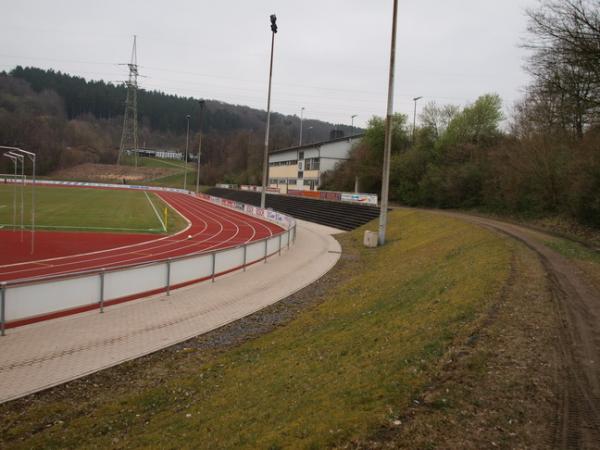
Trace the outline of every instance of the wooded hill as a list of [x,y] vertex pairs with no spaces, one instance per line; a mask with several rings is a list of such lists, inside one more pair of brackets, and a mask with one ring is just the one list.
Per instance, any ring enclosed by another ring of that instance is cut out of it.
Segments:
[[[42,173],[84,162],[112,163],[116,160],[120,139],[126,93],[125,85],[116,85],[102,81],[93,81],[51,70],[19,66],[8,73],[0,73],[0,143],[32,149],[40,153],[40,169]],[[207,98],[203,122],[203,162],[206,166],[204,182],[209,183],[224,180],[235,182],[257,182],[259,178],[265,126],[266,112],[245,106],[228,104]],[[185,146],[186,115],[191,115],[190,149],[198,147],[200,106],[197,99],[180,97],[159,92],[140,89],[138,93],[139,141],[141,146],[184,150]],[[295,145],[299,141],[299,117],[272,113],[270,141],[273,149]],[[349,134],[351,127],[316,120],[304,120],[304,142],[326,140],[334,127]],[[1,171],[6,172],[8,165],[2,161]]]

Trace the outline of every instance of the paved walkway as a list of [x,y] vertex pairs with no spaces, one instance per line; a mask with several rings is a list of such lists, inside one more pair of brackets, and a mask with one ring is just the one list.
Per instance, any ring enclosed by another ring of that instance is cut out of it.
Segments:
[[216,279],[215,283],[206,282],[171,292],[171,296],[160,295],[107,308],[104,314],[95,311],[9,330],[5,337],[0,337],[0,403],[50,387],[147,354],[207,332],[259,310],[284,298],[313,282],[330,270],[340,257],[341,247],[330,235],[340,231],[334,229],[306,222],[299,221],[296,244],[279,256],[272,256],[268,262],[253,265],[245,272],[238,272]]

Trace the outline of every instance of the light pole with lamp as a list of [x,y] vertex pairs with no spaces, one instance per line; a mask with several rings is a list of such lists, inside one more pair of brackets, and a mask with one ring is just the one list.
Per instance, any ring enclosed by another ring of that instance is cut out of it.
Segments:
[[186,145],[184,161],[184,182],[183,189],[186,190],[187,186],[187,172],[188,158],[189,140],[190,120],[191,116],[189,114],[187,115],[186,116],[187,125],[186,140]]
[[418,97],[413,98],[414,104],[413,124],[413,131],[412,136],[413,146],[415,142],[416,122],[416,112],[418,99],[419,100],[423,98],[422,96],[418,96]]
[[202,132],[203,120],[205,103],[204,99],[199,101],[200,107],[200,118],[199,129],[200,127],[199,145],[197,159],[197,165],[196,188],[196,194],[200,193],[199,192],[200,166],[200,162],[202,145]]
[[303,134],[303,113],[305,109],[305,107],[303,107],[301,108],[300,125],[300,131],[299,142],[299,146],[302,146]]
[[359,115],[355,114],[351,116],[351,136],[354,132],[354,119]]
[[270,121],[271,84],[272,82],[273,60],[275,35],[278,29],[276,22],[277,19],[274,13],[270,17],[272,36],[270,62],[268,91],[267,116],[265,138],[265,143],[263,159],[263,173],[262,180],[261,201],[260,205],[263,210],[265,208],[266,198],[266,189],[268,178],[268,149],[269,143]]

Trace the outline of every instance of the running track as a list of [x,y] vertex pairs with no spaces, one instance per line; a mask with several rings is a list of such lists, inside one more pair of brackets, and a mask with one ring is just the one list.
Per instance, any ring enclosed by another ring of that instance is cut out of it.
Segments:
[[[32,261],[0,265],[0,281],[27,279],[51,275],[67,274],[80,271],[143,263],[195,253],[231,247],[268,237],[283,231],[280,226],[211,203],[189,195],[170,192],[156,192],[159,196],[184,216],[189,222],[189,227],[177,234],[140,242],[140,235],[132,235],[131,242],[124,245],[122,234],[113,248],[65,256],[57,256]],[[93,238],[97,233],[72,233],[74,239]],[[36,240],[43,236],[53,236],[52,232],[36,234]],[[5,239],[8,233],[14,233],[16,240],[19,232],[3,232],[1,239]],[[26,237],[24,246],[30,241]]]

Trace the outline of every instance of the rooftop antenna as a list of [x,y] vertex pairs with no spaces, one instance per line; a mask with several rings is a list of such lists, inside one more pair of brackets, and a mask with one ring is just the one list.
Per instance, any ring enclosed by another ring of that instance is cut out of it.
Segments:
[[137,94],[138,84],[137,79],[139,75],[138,69],[136,44],[137,36],[134,35],[132,52],[131,56],[131,60],[129,64],[121,64],[129,66],[129,77],[126,83],[127,89],[127,95],[125,105],[124,122],[117,163],[119,165],[124,152],[128,149],[132,149],[134,154],[135,166],[137,169],[138,163],[137,155],[138,145],[137,110]]

